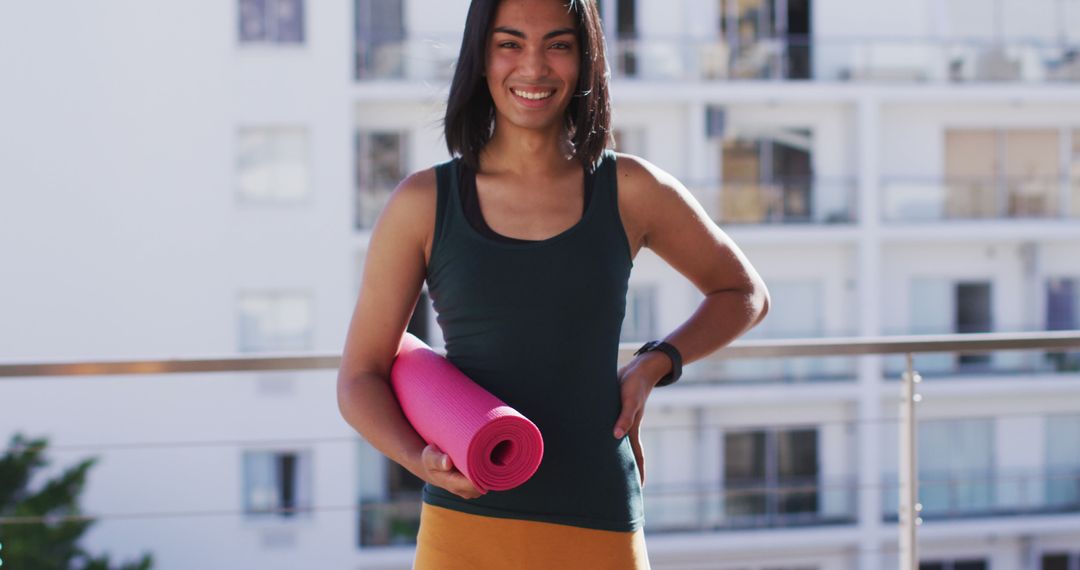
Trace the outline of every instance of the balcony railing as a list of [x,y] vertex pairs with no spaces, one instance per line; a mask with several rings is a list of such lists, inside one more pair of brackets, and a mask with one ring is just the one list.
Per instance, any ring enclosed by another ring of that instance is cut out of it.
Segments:
[[741,224],[851,224],[857,220],[857,187],[853,179],[847,178],[816,177],[810,178],[787,177],[764,181],[725,180],[721,182],[687,183],[690,188],[714,221],[722,225]]
[[[895,477],[867,486],[850,474],[829,474],[815,467],[799,476],[772,475],[752,480],[693,481],[682,484],[659,482],[645,485],[645,499],[649,515],[648,528],[654,532],[705,531],[855,523],[858,503],[869,495],[882,502],[886,519],[897,511],[891,506],[896,488]],[[1061,465],[1058,457],[1042,468],[1033,465],[1026,471],[993,471],[989,473],[920,472],[924,513],[927,518],[985,517],[1058,512],[1080,512],[1080,465]],[[924,353],[979,353],[1024,350],[1057,353],[1080,350],[1080,330],[1033,333],[989,333],[960,335],[792,340],[740,341],[707,358],[713,361],[744,358],[844,357]],[[281,354],[238,357],[96,361],[0,362],[0,381],[6,378],[58,378],[189,373],[336,370],[341,362],[337,354]],[[304,504],[294,508],[305,513],[348,510],[356,512],[358,542],[365,546],[410,543],[415,535],[419,513],[418,497],[400,494],[393,500],[369,496],[351,506]],[[241,504],[229,507],[184,503],[189,507],[158,510],[140,503],[136,512],[70,515],[70,519],[176,518],[206,516],[247,516]],[[0,517],[0,525],[56,523],[64,516],[30,517]],[[103,449],[125,447],[169,448],[174,446],[199,447],[198,441],[102,445]],[[840,423],[859,428],[864,420],[838,420],[823,418],[817,425]],[[636,345],[621,346],[619,362],[628,362]],[[668,388],[670,395],[696,386],[691,382]],[[356,438],[337,437],[305,440],[353,442]],[[247,445],[252,442],[211,442],[205,446]],[[870,418],[873,423],[897,422],[899,418]],[[722,431],[726,427],[697,425],[692,428]],[[850,435],[855,430],[840,428]]]
[[[918,83],[999,82],[1043,83],[1080,81],[1080,44],[1043,40],[970,38],[882,37],[834,37],[786,35],[758,39],[741,45],[715,38],[659,37],[616,41],[608,45],[609,64],[615,77],[628,80],[681,81],[808,80],[828,82],[895,82]],[[460,34],[375,42],[356,41],[356,80],[448,81],[460,46]]]
[[882,180],[883,209],[884,219],[891,221],[926,221],[952,219],[959,220],[994,219],[1080,219],[1080,179],[1069,179],[1058,177],[974,177],[941,179],[929,178],[908,178],[890,177]]
[[[920,501],[922,505],[921,516],[928,520],[1046,514],[1069,512],[1080,512],[1080,468],[1067,468],[1040,470],[1001,470],[965,472],[944,472],[922,471],[920,475]],[[897,517],[897,495],[899,486],[894,475],[885,477],[884,509],[885,519],[895,521]]]

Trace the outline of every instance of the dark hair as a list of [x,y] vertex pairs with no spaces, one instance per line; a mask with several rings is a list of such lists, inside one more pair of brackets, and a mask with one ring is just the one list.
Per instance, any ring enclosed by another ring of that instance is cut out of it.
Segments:
[[[451,155],[460,155],[466,164],[477,170],[480,151],[491,138],[495,108],[485,77],[487,43],[497,7],[502,0],[472,0],[467,17],[460,51],[450,89],[444,124],[447,147]],[[603,37],[596,0],[563,0],[574,17],[580,56],[578,84],[566,111],[566,124],[574,149],[574,156],[591,172],[608,143],[611,111],[608,90],[608,76]]]

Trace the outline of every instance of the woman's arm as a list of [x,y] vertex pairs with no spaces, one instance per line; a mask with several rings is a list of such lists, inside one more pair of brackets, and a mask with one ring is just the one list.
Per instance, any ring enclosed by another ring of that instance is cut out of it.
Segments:
[[[739,248],[709,217],[687,189],[671,175],[639,158],[621,154],[617,157],[620,209],[633,253],[646,246],[651,249],[694,284],[706,297],[690,317],[663,340],[677,348],[685,364],[700,359],[732,341],[762,320],[768,311],[769,295],[764,282]],[[615,426],[615,438],[631,432],[636,454],[640,454],[640,443],[637,436],[645,401],[658,380],[671,371],[671,362],[662,352],[653,351],[642,354],[620,370],[622,384],[623,408]],[[638,457],[643,476],[643,457]]]
[[339,409],[344,419],[378,450],[423,480],[467,498],[474,498],[482,494],[451,464],[449,457],[433,446],[428,446],[406,419],[389,383],[389,372],[401,338],[417,301],[426,271],[435,220],[435,175],[430,169],[407,178],[394,192],[373,230],[365,262],[361,288],[348,331],[338,376],[337,389]]

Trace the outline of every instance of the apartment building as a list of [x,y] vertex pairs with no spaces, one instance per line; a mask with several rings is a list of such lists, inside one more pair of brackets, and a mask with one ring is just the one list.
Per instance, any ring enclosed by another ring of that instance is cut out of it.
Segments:
[[[370,230],[389,192],[406,173],[447,159],[440,120],[468,3],[464,0],[242,0],[173,4],[112,1],[79,5],[12,4],[0,9],[0,56],[8,100],[0,106],[3,198],[0,260],[11,272],[1,306],[0,359],[49,360],[339,351],[356,294]],[[771,315],[748,339],[1080,329],[1080,3],[1073,0],[671,0],[599,0],[609,47],[617,149],[643,156],[677,176],[751,258],[773,293]],[[0,433],[47,433],[57,443],[56,463],[99,455],[84,508],[103,515],[87,543],[120,556],[151,550],[162,568],[409,568],[419,509],[418,482],[359,439],[337,414],[333,371],[10,380],[0,384]],[[884,569],[897,567],[897,458],[900,357],[837,357],[701,361],[677,385],[652,392],[643,437],[647,455],[646,528],[653,567],[683,570]],[[1000,352],[984,355],[918,354],[914,363],[925,379],[920,406],[921,567],[930,570],[1080,569],[1080,354]],[[646,249],[635,261],[622,340],[634,344],[665,335],[696,308],[701,294]],[[409,327],[438,345],[441,335],[424,302]]]

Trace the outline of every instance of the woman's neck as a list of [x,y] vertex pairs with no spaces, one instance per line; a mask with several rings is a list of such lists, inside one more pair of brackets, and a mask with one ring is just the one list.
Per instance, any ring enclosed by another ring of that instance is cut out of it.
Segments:
[[547,177],[571,167],[576,163],[568,138],[563,129],[542,131],[517,128],[510,126],[501,128],[497,122],[493,135],[480,153],[480,161],[481,171],[488,173],[504,173],[532,177]]

